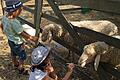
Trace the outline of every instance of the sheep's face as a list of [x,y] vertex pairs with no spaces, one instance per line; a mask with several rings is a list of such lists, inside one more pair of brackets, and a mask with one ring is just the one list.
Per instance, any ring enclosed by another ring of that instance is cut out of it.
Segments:
[[80,64],[81,67],[83,67],[88,63],[92,62],[93,61],[96,54],[94,49],[95,48],[91,47],[89,49],[87,45],[84,49],[84,51],[80,58],[79,57],[78,64]]
[[41,40],[44,42],[47,42],[45,41],[50,42],[52,39],[52,34],[57,36],[61,36],[63,32],[61,27],[57,25],[53,24],[48,24],[50,25],[45,26],[45,28],[44,28],[41,36]]
[[80,63],[81,67],[84,67],[86,64],[94,61],[97,60],[96,62],[98,62],[94,64],[98,64],[100,59],[99,60],[95,58],[99,58],[98,55],[105,54],[108,49],[108,45],[106,43],[102,42],[94,42],[96,43],[92,43],[88,45],[87,44],[84,48],[84,51],[79,60],[78,63],[79,65]]
[[46,29],[44,30],[43,31],[41,36],[41,40],[44,42],[48,41],[49,39],[49,42],[52,38],[52,35],[50,31]]

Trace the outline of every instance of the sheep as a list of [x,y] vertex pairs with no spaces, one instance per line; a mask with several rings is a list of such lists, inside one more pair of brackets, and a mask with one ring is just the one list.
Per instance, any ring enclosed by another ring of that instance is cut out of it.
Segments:
[[[79,21],[71,22],[72,25],[80,27],[84,27],[98,32],[105,34],[109,36],[112,36],[118,34],[118,29],[116,25],[109,21],[104,21],[100,20],[102,21]],[[51,32],[55,35],[67,42],[73,46],[74,46],[74,42],[73,39],[66,30],[65,30],[59,25],[54,24],[50,24],[46,26],[45,26],[42,33],[41,40],[44,42],[49,41],[47,42],[51,42],[52,41],[52,37]],[[86,36],[82,34],[79,34],[81,38],[82,40],[83,38],[82,42],[83,40],[85,44],[89,44],[95,42],[94,40],[89,37]],[[102,48],[103,46],[103,50],[101,47],[102,50],[101,53],[105,53],[109,48],[107,44],[106,46],[106,43],[102,42],[102,45],[100,44],[101,42],[99,44]],[[63,50],[65,49],[59,47],[59,48],[56,49],[56,50],[61,52],[61,54],[62,52],[65,58],[65,54],[63,53],[67,53],[68,56],[70,54],[66,52],[68,51],[67,50]],[[98,55],[98,58],[95,60],[100,61],[98,60],[97,60],[99,57],[100,59],[100,55]],[[95,72],[93,71],[89,71],[93,73]],[[112,49],[111,47],[110,49]],[[94,55],[93,57],[95,57]],[[108,61],[107,59],[106,61]],[[101,57],[102,58],[102,55]]]
[[118,31],[117,26],[111,22],[106,20],[101,20],[97,21],[86,21],[74,22],[70,22],[75,26],[84,27],[90,29],[94,31],[100,32],[107,35],[111,36],[117,33]]
[[[94,67],[96,71],[99,65],[99,61],[102,62],[110,63],[111,64],[116,68],[119,70],[120,70],[120,49],[110,46],[104,42],[97,41],[99,42],[95,42],[85,46],[84,49],[84,50],[78,61],[78,64],[82,67],[83,67],[87,64],[94,61]],[[119,39],[120,39],[120,36],[112,36]]]
[[66,32],[63,28],[58,25],[54,24],[50,24],[46,26],[43,28],[43,29],[41,37],[41,40],[44,42],[48,41],[49,43],[52,39],[52,33],[57,36],[60,37],[64,35],[65,33],[66,35]]
[[[105,54],[108,49],[108,45],[105,43],[104,42],[94,42],[94,43],[89,44],[84,47],[84,50],[81,56],[80,56],[80,58],[79,57],[78,64],[80,64],[81,67],[84,67],[85,65],[91,62],[95,59],[95,57],[100,57],[101,54]],[[97,54],[98,56],[96,56]],[[105,58],[106,59],[106,58]],[[99,61],[99,60],[98,61]],[[107,61],[107,60],[106,60]]]
[[[71,24],[75,26],[88,28],[89,29],[102,33],[110,36],[114,35],[118,33],[118,29],[116,25],[109,21],[103,20],[96,21],[94,20],[92,21],[71,21]],[[51,31],[52,33],[53,31],[53,35],[54,34],[65,41],[69,43],[68,44],[74,45],[73,41],[74,42],[72,37],[70,36],[68,32],[59,25],[54,24],[50,24],[46,26],[45,26],[42,33],[41,40],[44,42],[48,41],[49,43],[52,39]],[[82,39],[81,42],[82,40],[83,44],[89,44],[96,41],[94,41],[94,40],[89,37],[82,34],[78,34],[80,35],[80,39]]]

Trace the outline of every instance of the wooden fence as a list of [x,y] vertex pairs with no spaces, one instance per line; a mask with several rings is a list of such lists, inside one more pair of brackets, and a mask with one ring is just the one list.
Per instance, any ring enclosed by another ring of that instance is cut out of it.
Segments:
[[[89,29],[83,28],[79,28],[70,24],[64,16],[64,15],[60,10],[57,4],[54,0],[47,0],[49,4],[53,10],[57,17],[57,18],[52,16],[48,14],[42,13],[43,0],[35,0],[35,10],[29,8],[25,6],[24,5],[24,9],[32,13],[33,15],[34,13],[34,24],[31,23],[19,17],[19,19],[23,21],[23,22],[28,24],[36,29],[36,36],[39,36],[39,34],[42,30],[41,28],[40,30],[41,17],[45,18],[56,23],[61,25],[67,30],[74,40],[74,43],[79,46],[79,49],[76,48],[71,46],[56,36],[54,34],[53,37],[54,35],[53,40],[54,40],[65,47],[74,52],[78,55],[80,56],[82,54],[82,50],[84,46],[84,45],[81,40],[78,34],[79,33],[89,36],[97,41],[103,41],[110,45],[115,47],[120,48],[120,40],[106,35],[98,32],[93,31]],[[110,80],[109,76],[107,76],[107,73],[111,74],[119,79],[120,79],[120,72],[116,71],[115,69],[111,67],[107,64],[103,63],[100,63],[100,67],[98,71],[100,78],[100,80]],[[85,75],[83,76],[86,76],[86,80],[92,80],[89,76]],[[118,9],[115,11],[113,12],[117,12],[119,13],[120,11]],[[108,11],[106,10],[110,11],[107,7],[105,10]],[[91,8],[95,9],[94,8],[90,6],[90,8]],[[63,60],[59,57],[57,57],[61,59],[59,60]],[[100,9],[102,8],[99,5]],[[85,4],[89,4],[87,3],[85,2]],[[111,10],[114,9],[113,7]],[[112,5],[111,2],[110,4]],[[93,0],[89,0],[91,1]],[[100,0],[102,1],[104,0]],[[84,78],[83,80],[85,80]],[[97,6],[97,3],[96,4]]]

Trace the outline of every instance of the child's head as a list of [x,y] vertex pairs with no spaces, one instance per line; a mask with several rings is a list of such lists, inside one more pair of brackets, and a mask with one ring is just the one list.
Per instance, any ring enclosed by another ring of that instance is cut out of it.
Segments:
[[34,68],[38,68],[39,69],[44,70],[44,68],[48,63],[49,65],[50,60],[49,62],[49,57],[48,59],[50,49],[48,47],[44,46],[39,46],[33,50],[31,57],[32,61],[31,59],[32,63],[32,65]]
[[6,12],[10,13],[8,14],[13,14],[15,17],[19,15],[22,9],[22,5],[23,5],[21,1],[19,0],[5,0],[6,6],[5,11],[6,9]]

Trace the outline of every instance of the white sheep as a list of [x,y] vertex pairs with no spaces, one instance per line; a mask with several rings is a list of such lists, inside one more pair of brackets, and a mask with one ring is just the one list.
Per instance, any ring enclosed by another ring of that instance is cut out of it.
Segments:
[[[118,33],[118,29],[116,25],[109,21],[103,20],[95,21],[95,20],[93,21],[71,21],[71,24],[75,25],[73,26],[83,27],[96,31],[110,36],[114,35]],[[42,33],[41,40],[44,42],[48,41],[49,43],[52,39],[51,31],[52,33],[53,31],[53,35],[54,34],[65,41],[71,44],[71,45],[75,44],[72,42],[74,42],[72,37],[70,36],[68,32],[59,25],[54,24],[50,24],[46,26],[45,26]],[[82,34],[79,34],[82,40],[83,42],[84,40],[84,44],[88,44],[94,42],[94,40],[89,37]]]
[[118,33],[118,29],[116,25],[113,23],[109,21],[105,20],[97,20],[99,21],[93,20],[94,21],[90,20],[92,21],[80,21],[70,22],[75,26],[84,27],[90,29],[94,31],[100,32],[107,35],[111,36],[117,33]]
[[[95,42],[93,43],[92,43],[88,45],[87,44],[84,48],[84,50],[78,61],[78,64],[82,67],[83,67],[87,64],[94,61],[94,65],[96,71],[99,65],[99,61],[104,62],[110,63],[111,64],[119,69],[120,69],[120,49],[107,45],[105,42]],[[120,36],[112,36],[119,39],[120,39]]]

